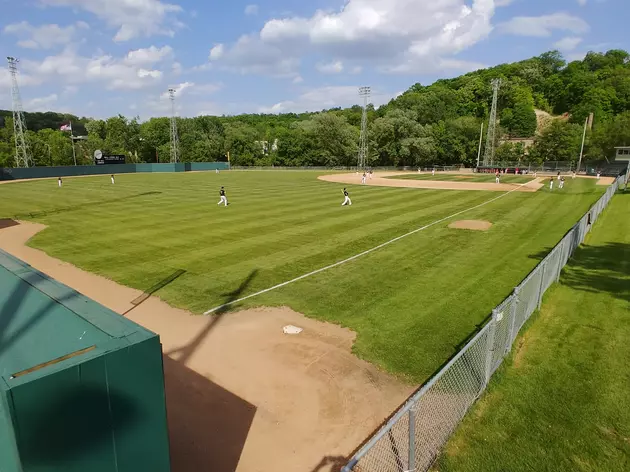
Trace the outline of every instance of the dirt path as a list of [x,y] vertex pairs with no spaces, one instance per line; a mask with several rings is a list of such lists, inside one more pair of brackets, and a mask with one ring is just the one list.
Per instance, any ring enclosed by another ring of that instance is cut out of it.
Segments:
[[[372,179],[368,179],[366,185],[393,187],[405,187],[429,189],[454,190],[473,190],[506,192],[518,188],[517,191],[528,192],[535,192],[543,186],[540,178],[532,180],[531,182],[524,184],[505,184],[447,181],[418,180],[408,179],[392,179],[387,177],[402,175],[412,175],[417,173],[409,172],[377,172]],[[354,173],[348,174],[338,174],[328,175],[317,177],[321,180],[332,182],[350,184],[361,184],[361,175]]]
[[[151,297],[136,308],[129,302],[141,295],[140,291],[122,286],[102,277],[86,272],[24,245],[30,238],[46,227],[40,224],[23,223],[0,229],[0,247],[41,271],[121,314],[129,310],[128,317],[160,335],[165,355],[164,362],[173,472],[264,472],[284,470],[322,472],[337,470],[343,458],[351,452],[412,392],[413,388],[380,371],[370,364],[357,359],[350,351],[355,335],[351,330],[309,319],[287,308],[276,308],[249,310],[212,317],[194,316],[185,311],[173,308],[156,297]],[[304,329],[300,335],[284,335],[281,328],[290,323]]]

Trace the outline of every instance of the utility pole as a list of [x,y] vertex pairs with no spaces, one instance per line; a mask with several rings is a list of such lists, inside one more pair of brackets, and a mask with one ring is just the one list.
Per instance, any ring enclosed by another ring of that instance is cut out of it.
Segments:
[[369,148],[368,145],[368,131],[367,126],[368,122],[367,115],[367,107],[371,93],[371,87],[359,87],[359,95],[364,98],[362,117],[359,148],[358,159],[358,163],[357,167],[359,171],[364,170],[367,164]]
[[491,82],[493,89],[493,97],[487,135],[486,147],[484,153],[484,158],[483,162],[484,166],[492,166],[494,162],[494,158],[496,139],[497,112],[498,94],[501,83],[501,79],[495,79]]
[[482,121],[481,126],[481,130],[479,144],[477,162],[477,168],[478,168],[480,164],[480,160],[482,147],[483,134],[484,124]]
[[176,92],[174,88],[169,88],[168,92],[171,103],[172,108],[172,112],[170,122],[170,145],[171,163],[175,163],[179,162],[179,140],[178,135],[175,108],[175,92]]
[[576,173],[577,174],[579,173],[581,169],[581,165],[583,156],[583,152],[585,143],[585,139],[588,123],[589,125],[589,117],[587,117],[585,121],[582,141],[581,148],[578,165]]
[[12,105],[13,117],[14,135],[16,151],[15,158],[15,163],[16,167],[29,167],[29,163],[31,159],[29,148],[25,135],[26,131],[26,121],[24,117],[22,102],[17,79],[18,71],[17,66],[19,59],[9,56],[7,59],[9,72],[11,76],[12,86]]

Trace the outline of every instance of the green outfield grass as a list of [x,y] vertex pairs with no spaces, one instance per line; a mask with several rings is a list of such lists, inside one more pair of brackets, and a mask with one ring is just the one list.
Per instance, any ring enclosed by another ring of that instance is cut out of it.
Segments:
[[628,216],[630,194],[619,194],[599,219],[593,231],[565,269],[560,280],[545,296],[541,312],[530,320],[524,333],[517,339],[512,357],[506,360],[492,381],[487,392],[471,411],[449,443],[435,470],[461,472],[543,471],[566,472],[588,471],[617,472],[630,470],[630,220]]
[[[417,180],[450,181],[486,183],[488,182],[493,183],[495,182],[495,174],[479,174],[475,173],[463,174],[447,174],[436,172],[435,177],[430,174],[420,174],[416,173],[412,174],[406,174],[387,177],[394,179]],[[504,175],[502,174],[500,178],[501,183],[512,183],[517,184],[530,182],[534,179],[533,176],[511,175],[510,174]]]
[[[249,278],[244,295],[261,290],[348,257],[434,221],[502,195],[495,192],[468,192],[358,186],[348,186],[354,205],[342,208],[342,185],[317,180],[315,172],[235,172],[119,175],[115,186],[109,185],[109,176],[65,179],[63,188],[58,190],[55,179],[0,185],[0,216],[35,220],[50,225],[29,244],[65,261],[143,291],[181,268],[185,274],[156,293],[170,304],[200,313],[223,302]],[[606,188],[590,180],[577,180],[561,192],[512,193],[492,203],[462,215],[456,219],[486,219],[495,224],[487,233],[448,229],[446,221],[351,262],[244,302],[239,307],[258,305],[287,305],[306,315],[350,327],[358,333],[355,354],[416,382],[424,380],[457,350],[459,344],[564,235]],[[231,206],[218,208],[218,188],[225,184]]]

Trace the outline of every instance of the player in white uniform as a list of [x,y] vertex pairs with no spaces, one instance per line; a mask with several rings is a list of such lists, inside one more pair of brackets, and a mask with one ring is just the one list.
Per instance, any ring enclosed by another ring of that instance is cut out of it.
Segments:
[[364,184],[366,184],[366,173],[364,172],[363,174],[361,183]]
[[221,205],[222,203],[226,206],[228,206],[228,202],[224,188],[225,187],[221,187],[220,192],[220,201],[216,204]]
[[344,203],[343,201],[342,206],[348,205],[351,206],[352,204],[351,200],[347,191],[345,187],[342,192],[343,192],[345,198],[344,199]]
[[601,173],[599,170],[597,173],[597,180],[600,180],[601,174]]
[[550,182],[549,186],[550,184],[549,190],[553,190],[554,181],[554,177],[553,176],[550,178]]
[[62,179],[61,177],[58,177],[58,187],[61,188],[63,184]]
[[564,187],[564,183],[565,181],[564,176],[562,176],[559,181],[559,189],[563,189]]
[[498,184],[500,183],[500,175],[499,171],[496,171],[495,176],[495,183]]
[[435,168],[433,168],[432,171],[432,176],[435,176]]
[[115,184],[115,178],[113,174],[111,176],[111,184]]

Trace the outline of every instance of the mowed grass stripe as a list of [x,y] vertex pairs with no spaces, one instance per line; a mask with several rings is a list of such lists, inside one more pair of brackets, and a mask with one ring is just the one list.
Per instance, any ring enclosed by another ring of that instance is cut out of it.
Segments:
[[[259,271],[244,293],[253,293],[346,258],[443,217],[498,195],[493,193],[442,191],[351,186],[354,206],[342,208],[340,185],[319,181],[315,172],[283,174],[226,173],[220,177],[235,205],[218,209],[216,174],[144,176],[124,176],[124,189],[90,184],[91,179],[76,179],[69,195],[30,183],[21,185],[38,207],[68,205],[68,198],[88,192],[92,202],[135,193],[162,191],[159,195],[135,198],[34,218],[49,225],[32,243],[64,260],[135,288],[146,289],[181,268],[188,272],[156,294],[173,305],[199,312],[218,305],[254,271]],[[586,181],[560,195],[543,190],[532,194],[514,193],[457,219],[486,218],[496,224],[488,233],[450,230],[446,221],[361,258],[236,306],[286,305],[315,318],[332,321],[354,329],[358,334],[355,353],[413,381],[423,380],[453,352],[457,346],[537,261],[536,257],[554,244],[605,188]],[[0,215],[8,208],[22,212],[31,209],[18,201],[3,205],[11,196],[10,185],[0,186]],[[208,187],[212,190],[209,199],[203,194]]]

